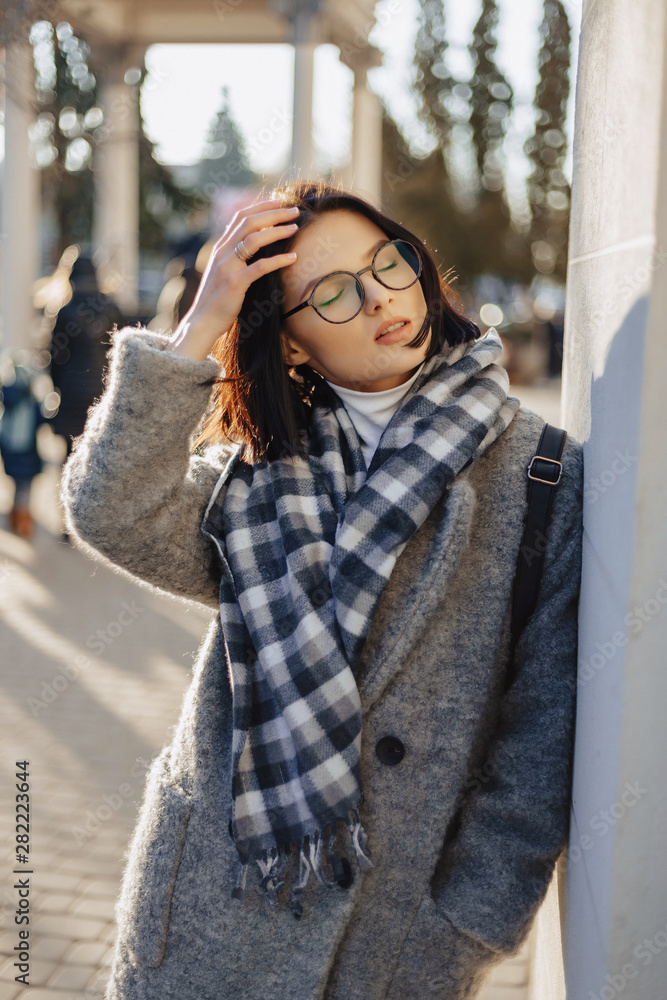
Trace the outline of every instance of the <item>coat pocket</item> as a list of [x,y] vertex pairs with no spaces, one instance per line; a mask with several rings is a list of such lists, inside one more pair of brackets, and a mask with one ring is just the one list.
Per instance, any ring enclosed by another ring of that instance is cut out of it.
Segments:
[[181,788],[172,784],[169,769],[169,754],[164,750],[151,767],[141,808],[129,849],[120,893],[116,908],[119,937],[126,945],[136,964],[156,968],[160,966],[165,956],[170,918],[171,902],[183,850],[190,813],[190,800]]
[[386,996],[386,1000],[471,1000],[477,995],[488,973],[504,956],[489,948],[485,944],[457,927],[438,913],[433,897],[427,892],[420,904],[403,946],[397,967]]

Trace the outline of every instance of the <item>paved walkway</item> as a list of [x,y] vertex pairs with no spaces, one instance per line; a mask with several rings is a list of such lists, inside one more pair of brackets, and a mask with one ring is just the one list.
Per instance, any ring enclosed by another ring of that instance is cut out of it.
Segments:
[[[5,875],[0,895],[0,1000],[95,1000],[103,996],[115,932],[113,908],[126,849],[142,793],[147,765],[171,737],[196,651],[214,612],[167,597],[158,597],[60,541],[60,513],[55,504],[61,444],[46,428],[39,445],[50,463],[34,483],[32,505],[37,522],[35,537],[29,542],[0,529],[0,647],[3,651],[2,698],[0,702],[1,764],[4,778],[0,812],[0,841]],[[15,982],[15,947],[20,942],[14,916],[19,898],[12,873],[13,863],[15,761],[30,761],[31,857],[30,987]],[[527,1000],[529,941],[519,955],[495,969],[479,1000]],[[557,383],[544,390],[525,391],[525,404],[558,423]],[[13,496],[11,483],[0,472],[0,511],[8,511]]]

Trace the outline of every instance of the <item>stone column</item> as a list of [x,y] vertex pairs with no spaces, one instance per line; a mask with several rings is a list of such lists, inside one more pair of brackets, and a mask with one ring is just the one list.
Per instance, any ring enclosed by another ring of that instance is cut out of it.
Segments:
[[565,426],[585,445],[585,529],[580,610],[578,707],[572,821],[568,856],[565,966],[568,997],[584,1000],[651,1000],[664,995],[667,978],[667,871],[663,836],[667,826],[667,727],[664,720],[667,701],[667,442],[664,405],[667,368],[667,89],[667,11],[662,0],[619,0],[611,5],[584,0],[577,84],[563,387]]
[[34,67],[31,46],[27,41],[17,40],[8,42],[5,52],[5,154],[2,190],[2,280],[1,311],[2,347],[30,346],[37,316],[32,304],[33,285],[40,273],[40,175],[30,156],[29,128],[35,119]]
[[354,192],[366,198],[379,207],[382,187],[382,104],[380,98],[368,88],[367,77],[368,61],[354,63],[353,112],[353,120],[350,183]]
[[106,125],[104,138],[95,154],[95,190],[94,241],[97,247],[96,264],[99,256],[99,273],[109,284],[113,296],[122,310],[129,314],[135,313],[138,305],[139,239],[139,120],[137,83],[125,83],[124,77],[128,69],[140,66],[144,52],[125,45],[107,45],[95,49],[95,71],[100,82],[99,92]]
[[314,152],[312,131],[314,54],[316,46],[313,30],[312,15],[308,9],[299,9],[294,16],[294,46],[295,52],[294,75],[293,122],[292,154],[290,176],[305,179],[314,176]]
[[342,33],[333,40],[340,50],[340,60],[352,70],[354,77],[352,99],[352,138],[349,162],[339,172],[340,179],[346,187],[380,207],[382,188],[382,103],[378,96],[368,88],[367,70],[382,64],[382,52],[368,43],[367,31],[350,36]]

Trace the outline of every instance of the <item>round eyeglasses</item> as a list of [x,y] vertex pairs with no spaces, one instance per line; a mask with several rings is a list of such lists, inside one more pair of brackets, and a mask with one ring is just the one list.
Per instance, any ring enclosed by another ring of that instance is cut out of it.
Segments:
[[355,273],[344,271],[335,271],[318,280],[307,300],[282,315],[282,320],[311,305],[320,317],[331,323],[345,323],[354,318],[362,309],[365,299],[365,291],[360,276],[370,270],[378,282],[394,291],[408,288],[418,280],[422,270],[422,261],[419,253],[413,245],[402,240],[395,240],[383,244],[376,252],[370,265]]

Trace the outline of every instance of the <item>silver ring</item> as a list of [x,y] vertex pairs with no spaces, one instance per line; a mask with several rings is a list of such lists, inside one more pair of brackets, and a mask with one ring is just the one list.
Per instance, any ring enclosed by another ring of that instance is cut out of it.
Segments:
[[245,263],[254,255],[249,253],[242,240],[235,246],[234,251],[239,258]]

